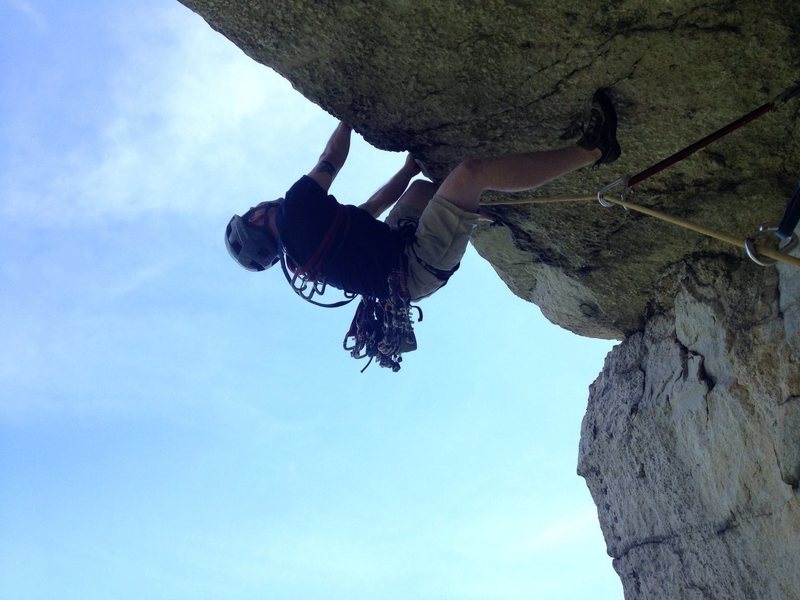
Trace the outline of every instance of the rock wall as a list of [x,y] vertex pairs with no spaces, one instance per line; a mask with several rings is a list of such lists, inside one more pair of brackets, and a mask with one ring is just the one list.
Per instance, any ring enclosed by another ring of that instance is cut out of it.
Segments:
[[586,479],[597,506],[608,548],[628,599],[673,599],[782,600],[800,598],[800,295],[800,269],[766,269],[727,260],[702,259],[682,264],[675,278],[675,309],[651,317],[643,331],[630,336],[609,354],[602,372],[591,388],[588,410],[583,422],[578,472]]
[[[800,276],[796,271],[755,268],[735,249],[644,216],[589,204],[495,208],[504,226],[480,228],[472,242],[514,293],[538,306],[550,321],[584,336],[625,339],[610,355],[592,390],[582,434],[579,469],[593,493],[608,546],[629,598],[673,600],[679,598],[800,598],[800,380]],[[519,198],[592,192],[621,175],[633,174],[756,107],[797,82],[800,71],[800,3],[795,0],[674,0],[670,2],[546,0],[431,1],[391,0],[180,0],[250,56],[286,77],[298,91],[353,127],[377,148],[412,151],[439,180],[462,158],[541,150],[571,143],[579,134],[588,99],[597,87],[611,87],[619,109],[622,158],[609,169],[583,170]],[[637,187],[637,202],[736,236],[748,236],[763,222],[778,222],[800,172],[800,102],[796,101]]]
[[[379,149],[412,151],[438,179],[465,157],[490,156],[560,147],[577,140],[591,95],[599,87],[611,87],[619,109],[622,158],[608,169],[582,170],[520,197],[592,193],[621,175],[635,173],[766,102],[797,81],[800,70],[800,3],[795,0],[674,0],[669,2],[645,0],[488,0],[484,1],[348,0],[181,0],[252,57],[286,77],[298,91],[347,123]],[[501,208],[504,236],[483,227],[473,242],[515,294],[540,306],[549,320],[580,335],[617,340],[640,328],[662,272],[697,252],[742,254],[736,250],[647,217],[587,204]],[[800,162],[800,103],[794,103],[637,187],[640,202],[734,235],[749,235],[763,222],[776,220],[797,179]]]

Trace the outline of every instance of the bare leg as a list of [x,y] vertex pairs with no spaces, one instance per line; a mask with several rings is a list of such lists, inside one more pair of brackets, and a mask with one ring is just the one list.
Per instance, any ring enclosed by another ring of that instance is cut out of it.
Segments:
[[515,192],[533,189],[575,170],[593,163],[602,155],[599,149],[587,150],[578,146],[571,146],[566,148],[484,159],[468,159],[459,164],[445,179],[439,188],[437,193],[452,203],[469,212],[477,212],[481,194],[487,190]]
[[[435,184],[424,180],[414,180],[397,201],[395,205],[387,216],[385,222],[392,228],[397,229],[400,224],[400,220],[406,218],[410,218],[412,214],[417,215],[421,214],[435,193],[437,188]],[[409,211],[403,208],[408,207],[414,210],[409,215]]]
[[423,211],[437,190],[436,185],[426,180],[415,180],[401,196],[396,203],[403,204],[416,209]]

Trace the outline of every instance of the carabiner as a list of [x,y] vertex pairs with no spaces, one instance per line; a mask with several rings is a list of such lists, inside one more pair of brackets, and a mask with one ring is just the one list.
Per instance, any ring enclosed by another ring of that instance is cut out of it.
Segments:
[[788,255],[794,249],[798,246],[798,239],[796,234],[792,233],[788,240],[784,240],[778,233],[778,227],[762,224],[754,236],[746,239],[744,245],[745,253],[752,261],[760,266],[766,267],[775,265],[777,260],[759,254],[756,247],[756,240],[767,235],[772,234],[779,240],[778,252]]
[[608,208],[615,206],[615,204],[604,199],[605,194],[617,187],[621,186],[623,188],[619,193],[619,199],[624,202],[630,190],[628,184],[630,177],[626,175],[615,180],[605,186],[598,191],[597,196],[598,201],[603,207]]

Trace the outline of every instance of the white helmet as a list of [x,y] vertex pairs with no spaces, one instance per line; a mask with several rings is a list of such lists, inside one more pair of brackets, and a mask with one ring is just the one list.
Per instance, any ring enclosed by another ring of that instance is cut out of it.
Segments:
[[254,208],[250,208],[243,216],[234,215],[228,223],[225,233],[225,245],[232,258],[244,268],[250,271],[263,271],[275,265],[279,260],[279,256],[281,251],[279,241],[269,231],[265,226],[256,226],[248,220]]

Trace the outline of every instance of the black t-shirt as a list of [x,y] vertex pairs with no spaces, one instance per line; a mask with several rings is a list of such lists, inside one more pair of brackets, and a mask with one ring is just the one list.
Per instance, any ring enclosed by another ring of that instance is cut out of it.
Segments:
[[[310,177],[304,176],[288,190],[278,212],[277,226],[281,241],[289,258],[301,269],[313,261],[312,270],[316,272],[317,278],[339,289],[380,298],[388,297],[388,279],[392,270],[402,264],[403,241],[399,233],[358,207],[340,204]],[[320,256],[316,255],[321,247],[327,250]],[[332,228],[335,219],[337,224]]]

